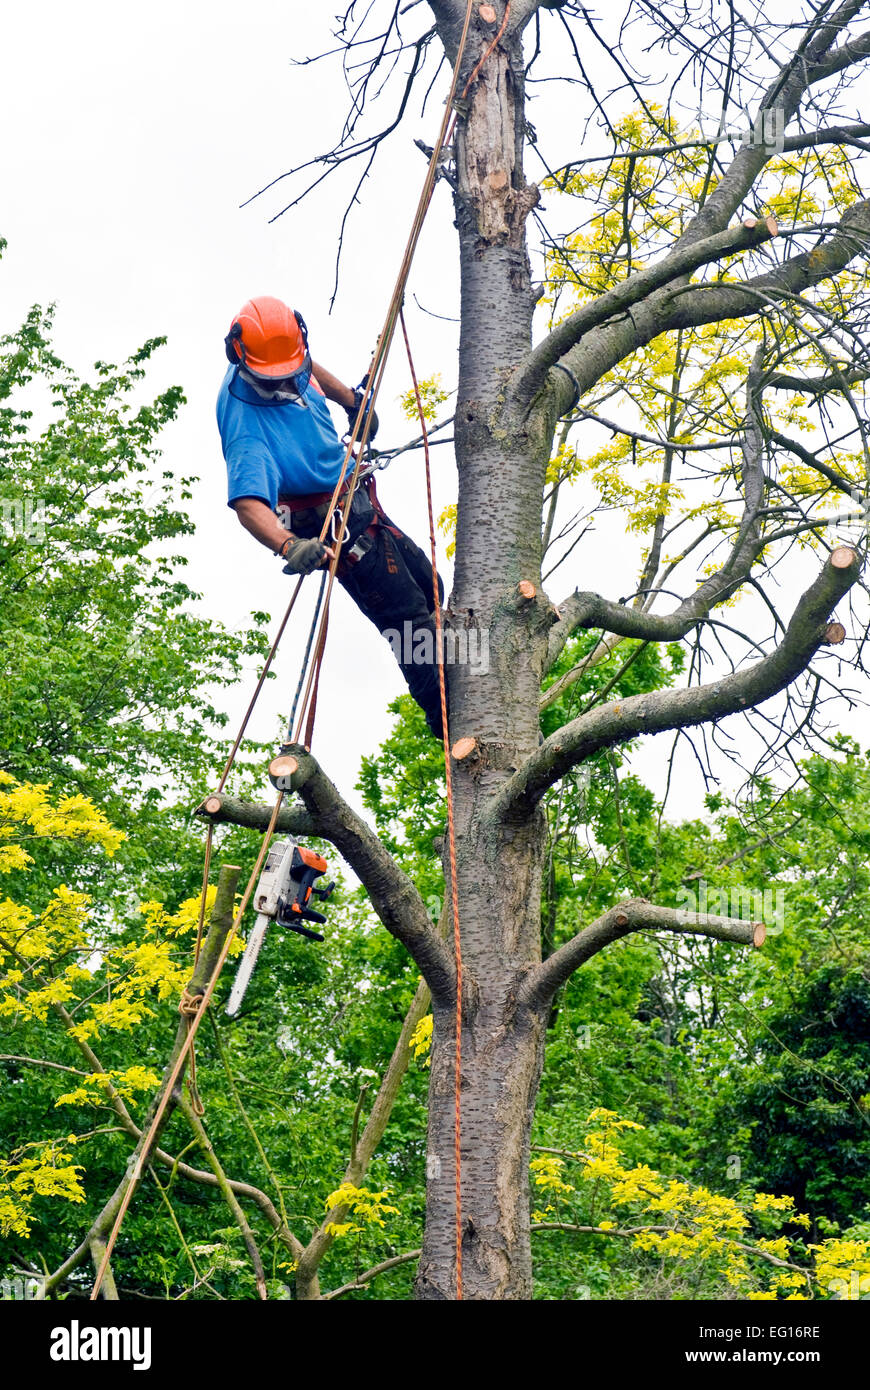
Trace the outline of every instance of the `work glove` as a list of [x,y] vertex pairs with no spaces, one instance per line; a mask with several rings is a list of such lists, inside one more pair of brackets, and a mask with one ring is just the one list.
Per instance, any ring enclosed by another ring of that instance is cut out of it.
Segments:
[[308,575],[321,566],[327,554],[327,548],[323,542],[316,538],[308,539],[294,539],[282,552],[283,557],[286,561],[283,572],[289,574]]
[[[349,432],[353,432],[357,417],[365,395],[368,382],[368,375],[366,375],[358,386],[354,390],[354,405],[347,410],[349,425]],[[360,427],[360,434],[367,418],[371,414],[371,424],[368,436],[369,441],[373,440],[377,433],[379,423],[377,414],[372,407],[370,398]]]

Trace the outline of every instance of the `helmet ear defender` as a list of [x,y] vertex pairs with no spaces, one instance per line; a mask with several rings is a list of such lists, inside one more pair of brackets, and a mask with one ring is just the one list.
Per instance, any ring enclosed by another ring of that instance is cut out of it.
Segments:
[[309,343],[307,326],[302,316],[298,310],[294,310],[293,312],[301,334],[306,352],[309,352]]
[[[243,364],[245,360],[245,350],[242,338],[242,329],[240,323],[234,322],[224,341],[227,359],[233,365],[237,365],[241,359]],[[235,350],[238,343],[239,351]]]

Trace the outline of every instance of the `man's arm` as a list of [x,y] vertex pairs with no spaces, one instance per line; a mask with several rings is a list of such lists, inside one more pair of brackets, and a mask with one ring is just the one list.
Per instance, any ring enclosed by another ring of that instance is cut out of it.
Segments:
[[[282,526],[277,517],[266,502],[258,498],[250,497],[242,497],[235,500],[231,504],[242,526],[248,531],[262,544],[277,554],[282,554],[284,549],[294,537]],[[332,559],[333,551],[326,546],[326,554]]]
[[354,390],[344,384],[324,367],[312,361],[312,368],[313,374],[327,398],[340,406],[347,411],[353,409],[355,404]]

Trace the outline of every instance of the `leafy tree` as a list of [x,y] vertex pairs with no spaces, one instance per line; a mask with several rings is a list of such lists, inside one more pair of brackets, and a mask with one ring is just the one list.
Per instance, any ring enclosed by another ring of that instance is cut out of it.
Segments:
[[867,1204],[866,1175],[870,1153],[870,1125],[868,1121],[870,1078],[870,981],[865,970],[828,964],[811,976],[784,1008],[766,1014],[766,1032],[757,1039],[758,1067],[733,1109],[736,1122],[749,1126],[751,1165],[776,1191],[790,1194],[798,1203],[847,1228],[858,1220]]
[[[3,524],[0,552],[0,767],[20,779],[48,783],[92,797],[119,826],[135,819],[137,832],[126,841],[117,863],[144,894],[165,889],[170,866],[179,898],[191,889],[196,875],[188,811],[219,753],[214,734],[227,722],[214,693],[237,679],[251,654],[262,652],[260,628],[233,634],[195,611],[196,596],[179,576],[184,560],[171,547],[194,528],[181,504],[190,497],[190,478],[178,479],[160,464],[159,431],[175,417],[185,398],[173,386],[152,402],[138,403],[148,362],[163,340],[151,340],[120,367],[98,362],[93,380],[81,380],[50,347],[52,311],[33,307],[21,328],[0,339],[0,498]],[[89,892],[117,899],[119,880],[88,882]],[[67,877],[76,873],[75,856],[61,853]]]

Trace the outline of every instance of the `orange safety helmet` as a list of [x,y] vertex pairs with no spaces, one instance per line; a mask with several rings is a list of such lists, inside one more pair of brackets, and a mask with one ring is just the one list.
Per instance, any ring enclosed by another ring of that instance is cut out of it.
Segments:
[[294,375],[309,364],[307,329],[302,316],[274,297],[261,296],[248,301],[234,318],[225,341],[227,358],[233,364],[242,363],[253,375],[268,378],[282,378]]

